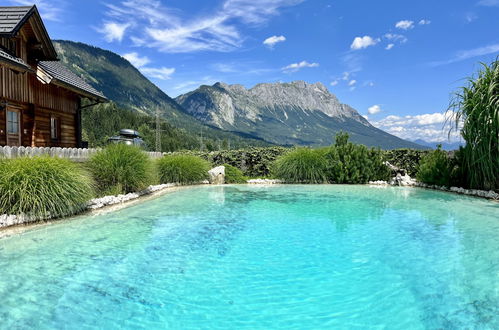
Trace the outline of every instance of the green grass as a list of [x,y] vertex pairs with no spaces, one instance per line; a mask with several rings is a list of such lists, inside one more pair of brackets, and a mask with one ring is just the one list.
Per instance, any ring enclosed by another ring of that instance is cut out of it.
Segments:
[[274,163],[273,174],[276,178],[283,180],[288,183],[327,183],[326,171],[328,164],[322,150],[317,150],[306,148],[298,148],[278,158]]
[[120,144],[113,144],[100,151],[91,157],[88,163],[88,167],[97,184],[98,190],[100,195],[105,195],[127,193],[139,191],[147,187],[148,185],[156,183],[154,167],[148,155],[137,147]]
[[44,157],[36,157],[32,158],[21,158],[5,160],[0,160],[0,214],[26,215],[38,219],[46,219],[71,215],[85,209],[87,201],[92,198],[93,191],[90,176],[81,166],[70,161],[58,158]]
[[232,166],[228,164],[224,164],[225,170],[225,182],[231,184],[239,184],[246,183],[248,178],[244,176],[243,172],[239,169],[236,167]]
[[157,164],[160,181],[162,183],[170,183],[191,184],[200,182],[208,179],[208,171],[210,170],[211,166],[209,162],[197,156],[181,155],[168,155],[158,160]]
[[462,172],[466,177],[468,187],[482,189],[499,189],[499,59],[489,65],[483,64],[476,77],[469,78],[467,86],[460,89],[451,102],[449,110],[455,113],[455,130],[462,126],[461,134],[467,144],[461,151],[462,167]]

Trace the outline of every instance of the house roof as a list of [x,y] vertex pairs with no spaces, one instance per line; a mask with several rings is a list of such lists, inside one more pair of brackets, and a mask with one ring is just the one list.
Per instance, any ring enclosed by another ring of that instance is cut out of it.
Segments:
[[0,36],[10,38],[16,36],[19,31],[29,20],[32,30],[37,41],[41,43],[43,55],[40,59],[47,60],[57,60],[57,54],[46,29],[36,6],[37,5],[32,6],[0,6]]
[[78,93],[92,99],[95,99],[99,101],[107,101],[107,98],[105,96],[68,69],[65,65],[58,61],[41,61],[37,64],[42,70],[52,78],[52,82],[56,84],[61,85],[66,88],[73,90]]
[[29,17],[32,15],[35,9],[35,6],[14,6],[6,7],[2,6],[0,9],[0,34],[15,34]]
[[7,65],[12,66],[21,71],[32,71],[31,67],[20,58],[11,55],[0,48],[0,62],[6,63]]

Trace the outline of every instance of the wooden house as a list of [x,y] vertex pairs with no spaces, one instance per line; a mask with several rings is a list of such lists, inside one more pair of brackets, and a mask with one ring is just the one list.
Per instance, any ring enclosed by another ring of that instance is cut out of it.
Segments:
[[81,147],[81,121],[82,99],[86,98],[90,100],[87,104],[93,105],[97,103],[106,101],[104,95],[95,89],[69,70],[58,60],[56,51],[46,30],[36,6],[30,7],[0,7],[0,146],[73,147]]

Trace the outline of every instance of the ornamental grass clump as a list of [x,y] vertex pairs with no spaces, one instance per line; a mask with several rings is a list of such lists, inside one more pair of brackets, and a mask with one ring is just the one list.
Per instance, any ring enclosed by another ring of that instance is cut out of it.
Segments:
[[245,177],[242,171],[238,168],[228,164],[224,164],[225,170],[225,182],[231,184],[239,184],[246,183],[247,181],[247,177]]
[[88,167],[97,184],[100,195],[113,195],[125,193],[136,192],[146,188],[147,186],[155,183],[155,176],[154,167],[151,160],[147,154],[137,147],[123,144],[112,144],[92,156],[88,163]]
[[209,162],[197,156],[181,155],[168,155],[158,160],[157,164],[160,181],[162,183],[170,183],[189,184],[198,183],[208,179],[208,171],[210,170],[211,166]]
[[38,220],[61,217],[75,214],[85,209],[87,201],[92,198],[93,192],[90,175],[79,165],[65,159],[48,157],[21,158],[0,160],[0,214],[23,215]]
[[324,155],[323,150],[317,150],[306,148],[298,148],[280,157],[275,161],[273,169],[273,175],[277,178],[283,180],[288,183],[327,183],[326,171],[328,167],[328,163]]
[[499,189],[499,58],[490,65],[484,64],[477,76],[468,79],[468,86],[461,88],[452,101],[449,110],[455,121],[455,129],[459,130],[462,126],[461,135],[467,143],[462,150],[462,170],[466,177],[467,185],[472,188],[481,189]]

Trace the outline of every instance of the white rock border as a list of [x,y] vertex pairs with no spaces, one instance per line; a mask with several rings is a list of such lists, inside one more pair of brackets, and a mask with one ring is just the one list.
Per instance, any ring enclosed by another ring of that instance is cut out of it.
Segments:
[[[170,188],[182,186],[182,185],[174,183],[167,183],[169,184],[152,185],[141,191],[134,193],[123,194],[112,196],[106,196],[90,200],[80,213],[73,215],[79,215],[87,211],[94,211],[108,206],[125,203],[137,199],[142,196],[148,195],[165,190]],[[24,215],[12,215],[4,214],[0,216],[0,229],[11,227],[17,225],[23,225],[34,224],[38,222],[47,222],[55,219],[50,217],[46,219],[41,219]],[[198,184],[208,184],[208,181],[203,181]],[[62,217],[59,219],[63,219],[67,217]]]
[[247,180],[247,184],[281,184],[285,183],[281,180],[273,179],[249,179],[251,180]]

